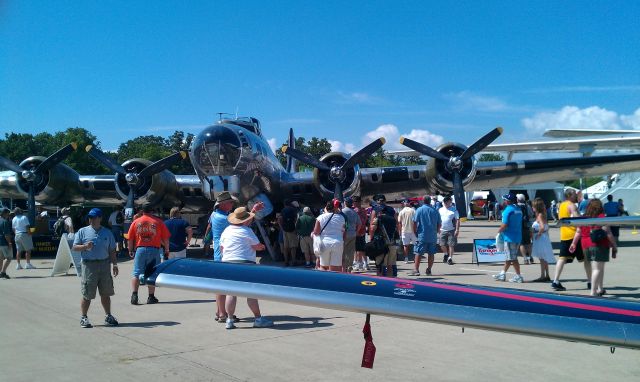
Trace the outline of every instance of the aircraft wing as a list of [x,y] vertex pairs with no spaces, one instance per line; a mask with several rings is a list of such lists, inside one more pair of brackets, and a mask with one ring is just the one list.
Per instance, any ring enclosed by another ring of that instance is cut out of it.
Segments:
[[[75,204],[106,205],[112,206],[124,203],[127,199],[122,185],[118,185],[113,175],[80,175],[65,165],[59,164],[51,172],[45,183],[38,191],[35,197],[36,201],[44,205],[55,206],[62,206]],[[148,185],[137,198],[139,203],[149,202],[161,206],[172,207],[181,205],[184,211],[201,212],[211,206],[212,202],[204,196],[203,184],[196,175],[175,175],[168,171],[163,171],[162,173],[154,175]],[[18,180],[14,171],[0,171],[0,198],[27,199],[27,194],[18,187]]]
[[558,225],[570,225],[574,226],[597,225],[612,225],[616,226],[621,225],[640,225],[640,216],[617,216],[615,217],[591,218],[580,217],[574,218],[563,218],[558,221]]
[[552,180],[562,180],[577,179],[582,177],[604,175],[635,171],[640,170],[640,154],[627,154],[623,155],[584,157],[520,160],[496,162],[478,162],[476,167],[477,173],[471,184],[471,189],[483,189],[544,182]]
[[618,135],[623,136],[629,134],[640,134],[640,130],[623,130],[601,129],[547,129],[543,135],[543,136],[548,137],[558,138],[581,137],[589,136],[612,135]]
[[214,262],[205,260],[177,259],[161,263],[147,279],[149,285],[254,298],[332,309],[405,318],[445,324],[560,339],[610,346],[616,346],[640,349],[640,304],[615,300],[506,289],[396,279],[349,274]]
[[[617,137],[578,139],[571,139],[547,141],[508,143],[496,143],[488,145],[482,152],[507,152],[511,153],[532,152],[571,152],[590,153],[596,150],[631,150],[640,149],[640,136],[621,136]],[[388,151],[389,154],[401,156],[420,156],[421,154],[413,150],[399,150],[397,151]]]

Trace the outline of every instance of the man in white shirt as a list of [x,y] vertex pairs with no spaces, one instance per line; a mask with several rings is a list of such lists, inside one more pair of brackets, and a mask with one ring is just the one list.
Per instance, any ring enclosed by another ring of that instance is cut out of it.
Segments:
[[404,208],[398,213],[398,221],[400,228],[402,244],[403,245],[405,260],[405,264],[409,264],[409,255],[411,252],[412,247],[415,243],[417,238],[415,233],[413,229],[413,222],[415,214],[415,209],[411,207],[409,200],[406,199],[402,201]]
[[25,269],[34,269],[35,267],[30,263],[31,257],[31,252],[34,247],[31,235],[31,226],[27,216],[23,214],[22,208],[16,207],[14,211],[15,216],[12,221],[12,228],[15,234],[16,254],[17,263],[16,270],[24,269],[21,264],[21,252],[25,253],[26,264]]
[[459,232],[460,220],[458,212],[452,205],[452,200],[450,196],[448,196],[443,199],[443,206],[438,211],[441,217],[442,223],[439,236],[439,243],[445,255],[443,261],[448,263],[449,265],[453,265],[454,263],[452,259],[454,254],[454,250]]

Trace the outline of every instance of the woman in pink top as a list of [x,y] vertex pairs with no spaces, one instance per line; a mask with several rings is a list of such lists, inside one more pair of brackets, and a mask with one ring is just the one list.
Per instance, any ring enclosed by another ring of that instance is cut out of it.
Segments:
[[[605,265],[609,260],[609,248],[612,248],[612,257],[616,259],[617,251],[617,247],[616,242],[608,226],[586,226],[578,227],[569,250],[572,254],[575,249],[578,241],[581,241],[582,248],[585,255],[585,261],[592,261],[592,270],[590,286],[592,296],[600,296],[604,295],[606,291],[603,287],[604,269]],[[584,216],[591,218],[601,218],[605,216],[602,202],[598,199],[591,199],[586,209]],[[591,231],[603,229],[607,236],[595,242],[591,238]]]

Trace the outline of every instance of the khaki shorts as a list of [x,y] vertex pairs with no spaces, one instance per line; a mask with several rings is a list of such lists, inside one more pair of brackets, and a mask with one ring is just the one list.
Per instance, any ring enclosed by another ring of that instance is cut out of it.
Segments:
[[82,261],[81,291],[82,297],[86,300],[93,300],[96,296],[96,289],[98,289],[100,296],[114,296],[114,291],[113,280],[111,274],[111,268],[109,259],[94,261]]
[[175,252],[169,252],[168,259],[181,258],[186,258],[186,249],[183,250]]
[[356,236],[350,238],[346,238],[344,242],[343,253],[342,265],[345,270],[352,266],[354,258],[355,252],[355,248]]
[[13,255],[10,247],[8,246],[0,246],[0,259],[4,259],[11,260],[13,257]]
[[27,233],[17,233],[15,237],[15,242],[16,248],[18,252],[25,252],[32,251],[34,247],[31,235]]
[[377,266],[392,266],[396,265],[397,257],[397,246],[393,245],[389,245],[391,246],[388,246],[389,252],[385,255],[380,255],[376,257],[375,262]]
[[439,245],[442,246],[446,246],[453,247],[458,244],[457,243],[457,239],[455,235],[455,230],[452,230],[448,231],[442,230],[439,235]]
[[298,236],[296,232],[288,232],[284,231],[283,233],[283,237],[284,241],[283,246],[286,249],[297,249],[298,247]]
[[312,255],[313,253],[313,240],[311,236],[304,236],[300,238],[300,245],[302,252],[306,255]]
[[320,265],[327,267],[329,266],[340,267],[342,266],[342,262],[343,242],[339,242],[327,243],[324,244],[325,248],[323,252],[319,254],[320,261]]

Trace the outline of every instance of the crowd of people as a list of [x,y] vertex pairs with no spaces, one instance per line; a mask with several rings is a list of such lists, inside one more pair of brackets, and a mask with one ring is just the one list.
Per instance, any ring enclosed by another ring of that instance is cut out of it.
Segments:
[[[444,264],[453,265],[460,228],[460,217],[450,196],[443,197],[425,196],[419,206],[406,199],[398,211],[387,204],[385,196],[379,193],[364,205],[360,196],[329,200],[322,210],[315,211],[292,200],[286,200],[283,209],[275,215],[271,230],[275,235],[273,242],[282,255],[285,267],[298,265],[323,271],[351,273],[369,271],[372,264],[378,276],[398,277],[397,261],[404,259],[406,264],[413,262],[413,269],[408,276],[421,276],[421,261],[426,258],[425,275],[431,275],[436,253],[441,250]],[[572,189],[566,189],[562,203],[548,207],[540,197],[530,202],[523,194],[505,194],[499,208],[489,204],[489,219],[501,221],[495,241],[505,255],[505,263],[501,272],[493,276],[496,281],[506,281],[509,269],[513,267],[515,274],[509,282],[524,283],[517,257],[522,256],[526,263],[534,264],[534,258],[540,263],[540,276],[531,282],[549,282],[555,291],[566,290],[560,281],[564,266],[575,259],[584,264],[588,288],[593,296],[601,296],[606,293],[603,282],[605,265],[611,257],[616,259],[619,228],[602,225],[577,227],[563,226],[560,230],[560,252],[556,263],[549,234],[549,212],[552,219],[582,216],[592,217],[617,216],[625,213],[622,200],[615,202],[610,194],[607,203],[581,195]],[[194,235],[191,225],[183,219],[179,207],[172,208],[166,221],[155,214],[152,205],[144,205],[130,222],[125,222],[122,207],[116,207],[106,220],[108,227],[104,227],[102,209],[92,208],[87,215],[88,225],[76,230],[68,208],[63,208],[53,230],[63,233],[74,251],[79,252],[82,259],[80,321],[82,328],[92,327],[87,315],[91,301],[99,294],[105,315],[104,323],[110,327],[119,323],[111,313],[110,297],[114,295],[113,278],[118,276],[118,254],[124,251],[134,260],[131,281],[131,305],[139,305],[138,289],[153,268],[163,260],[186,257],[186,250]],[[205,243],[212,246],[212,259],[217,262],[256,264],[256,252],[266,250],[251,226],[256,216],[264,207],[261,202],[250,206],[238,206],[237,200],[228,192],[222,192],[217,197],[205,231]],[[10,279],[7,271],[15,248],[17,264],[16,270],[36,268],[31,264],[32,228],[20,207],[11,211],[5,208],[0,211],[0,278]],[[225,324],[226,329],[234,329],[240,320],[235,316],[237,297],[217,294],[215,320]],[[270,327],[274,322],[262,316],[258,300],[249,298],[246,302],[254,316],[253,327]],[[147,305],[158,303],[154,286],[148,285]],[[554,263],[556,268],[552,279],[549,265]]]

